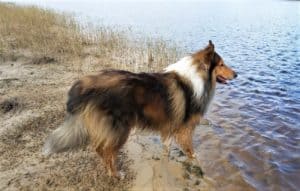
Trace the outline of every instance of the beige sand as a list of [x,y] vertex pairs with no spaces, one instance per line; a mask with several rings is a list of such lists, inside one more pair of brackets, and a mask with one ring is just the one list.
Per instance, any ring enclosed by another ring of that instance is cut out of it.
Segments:
[[[66,93],[72,82],[82,75],[99,70],[105,61],[94,58],[85,58],[84,60],[65,63],[56,61],[43,61],[34,64],[32,56],[23,51],[22,53],[14,53],[14,60],[9,57],[2,58],[0,66],[0,101],[1,105],[0,122],[0,190],[200,190],[211,190],[213,185],[209,178],[203,178],[192,170],[194,166],[185,162],[185,156],[180,156],[181,152],[173,145],[171,156],[169,160],[161,155],[162,150],[159,137],[137,133],[132,135],[119,157],[121,162],[119,166],[126,174],[124,180],[118,180],[107,177],[100,159],[90,147],[78,149],[74,151],[56,154],[49,157],[42,156],[41,149],[45,137],[63,121],[65,110]],[[78,63],[82,62],[88,63],[84,66]]]

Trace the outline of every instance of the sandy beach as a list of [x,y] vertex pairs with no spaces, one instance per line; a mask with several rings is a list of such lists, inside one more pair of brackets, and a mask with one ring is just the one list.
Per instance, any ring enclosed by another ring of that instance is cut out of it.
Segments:
[[[13,59],[9,57],[2,57],[0,68],[1,115],[0,144],[1,161],[0,166],[0,190],[60,190],[64,189],[73,190],[177,190],[211,190],[213,183],[209,178],[202,174],[201,167],[188,160],[176,145],[172,146],[171,156],[169,160],[162,152],[162,146],[158,136],[140,132],[133,132],[119,157],[119,167],[125,174],[125,180],[117,180],[107,176],[100,159],[91,147],[82,148],[74,151],[56,154],[46,157],[42,155],[41,150],[45,137],[63,121],[65,112],[66,93],[72,82],[78,78],[78,74],[76,68],[79,62],[71,64],[57,62],[59,61],[34,63],[30,54],[16,52]],[[101,61],[90,57],[90,66],[101,65]],[[84,73],[90,73],[89,69],[80,71]]]
[[167,64],[177,59],[179,52],[159,40],[144,42],[135,42],[128,39],[124,33],[107,28],[103,28],[92,37],[86,37],[79,31],[76,23],[68,16],[63,15],[33,7],[22,7],[11,4],[1,4],[1,23],[0,89],[0,190],[142,190],[211,190],[212,182],[205,176],[198,162],[188,161],[182,152],[174,144],[169,158],[162,154],[162,146],[158,136],[141,132],[133,132],[119,156],[119,168],[125,175],[124,179],[118,180],[107,176],[100,159],[90,146],[67,152],[55,154],[48,157],[43,156],[41,150],[46,136],[63,122],[65,115],[65,105],[68,90],[74,81],[87,74],[92,74],[104,68],[115,68],[136,71],[159,71]]

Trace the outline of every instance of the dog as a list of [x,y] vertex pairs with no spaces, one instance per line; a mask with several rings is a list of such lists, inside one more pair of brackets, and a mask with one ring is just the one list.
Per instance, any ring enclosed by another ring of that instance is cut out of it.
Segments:
[[204,49],[183,58],[177,62],[166,67],[164,71],[160,73],[133,73],[128,71],[118,70],[103,70],[97,75],[86,76],[75,82],[68,93],[67,110],[67,115],[64,123],[47,138],[43,150],[44,154],[49,155],[49,154],[64,151],[84,144],[91,143],[103,161],[110,176],[118,177],[119,173],[116,167],[116,160],[118,152],[126,142],[132,129],[136,128],[153,132],[159,132],[164,146],[164,150],[169,154],[169,147],[173,138],[177,142],[187,156],[192,159],[195,155],[193,150],[192,137],[194,130],[207,110],[215,91],[216,83],[226,84],[227,80],[231,80],[237,77],[236,72],[226,66],[222,58],[215,50],[214,44],[210,41]]

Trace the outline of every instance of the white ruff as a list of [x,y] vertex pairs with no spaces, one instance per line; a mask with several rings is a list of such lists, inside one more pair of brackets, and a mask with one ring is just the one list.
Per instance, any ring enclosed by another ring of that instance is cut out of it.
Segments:
[[199,100],[203,94],[204,88],[204,81],[201,77],[197,71],[196,66],[195,66],[192,64],[193,60],[191,56],[188,56],[183,58],[177,62],[173,64],[172,64],[165,68],[165,72],[175,72],[181,76],[186,78],[191,81],[193,88],[194,94]]

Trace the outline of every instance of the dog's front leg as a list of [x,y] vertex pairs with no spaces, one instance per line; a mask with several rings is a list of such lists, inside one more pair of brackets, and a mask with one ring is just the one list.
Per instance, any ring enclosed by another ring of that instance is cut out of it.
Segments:
[[172,137],[168,136],[166,137],[162,137],[163,147],[163,154],[167,156],[169,160],[170,152],[170,148],[172,141]]
[[195,153],[194,152],[192,138],[193,133],[194,129],[193,125],[188,127],[184,127],[180,128],[178,132],[175,135],[176,142],[179,144],[182,149],[189,159],[195,159],[196,157]]

